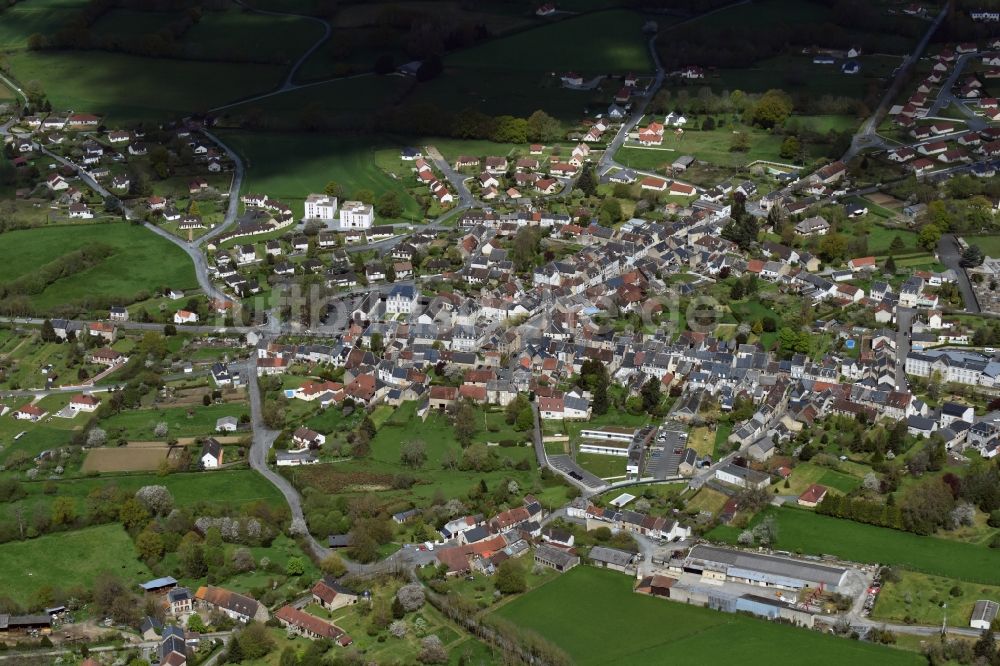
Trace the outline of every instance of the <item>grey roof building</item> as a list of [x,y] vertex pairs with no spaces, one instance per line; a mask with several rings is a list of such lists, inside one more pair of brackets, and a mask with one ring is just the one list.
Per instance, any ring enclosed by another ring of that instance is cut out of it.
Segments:
[[730,580],[763,586],[797,590],[805,587],[820,588],[836,593],[844,584],[849,573],[848,569],[809,561],[703,545],[697,545],[691,549],[685,564],[685,570],[722,572]]

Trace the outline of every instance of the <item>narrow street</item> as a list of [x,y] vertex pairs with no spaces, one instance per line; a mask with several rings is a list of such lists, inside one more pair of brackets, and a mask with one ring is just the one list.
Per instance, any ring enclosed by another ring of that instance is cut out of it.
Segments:
[[961,265],[961,253],[955,234],[945,234],[940,238],[938,246],[938,255],[939,261],[956,274],[956,280],[963,300],[965,311],[974,314],[981,312],[979,304],[965,269]]

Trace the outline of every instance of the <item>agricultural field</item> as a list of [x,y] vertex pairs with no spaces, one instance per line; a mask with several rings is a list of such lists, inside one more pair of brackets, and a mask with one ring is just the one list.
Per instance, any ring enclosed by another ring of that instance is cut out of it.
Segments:
[[[268,62],[291,63],[307,48],[323,35],[323,27],[319,22],[295,16],[271,16],[233,10],[221,12],[215,11],[205,12],[200,21],[184,34],[180,42],[186,54],[194,60],[228,60],[249,58]],[[253,50],[249,54],[246,47],[253,44]]]
[[[391,56],[396,66],[412,59],[403,46],[406,32],[392,29],[391,23],[399,9],[398,5],[375,1],[340,6],[331,22],[333,29],[330,39],[308,58],[298,73],[298,80],[307,81],[371,71],[377,59],[384,55]],[[405,7],[408,12],[436,16],[448,16],[450,23],[483,26],[494,36],[542,23],[532,11],[510,5],[472,5],[454,0],[435,1],[413,0],[407,2]]]
[[137,560],[133,543],[123,528],[117,523],[39,537],[31,540],[10,542],[0,545],[0,560],[6,565],[0,568],[0,588],[13,599],[30,599],[44,587],[57,585],[64,589],[80,586],[89,589],[100,572],[111,572],[130,585],[152,578],[152,574],[144,564]]
[[110,123],[119,124],[155,121],[207,110],[253,94],[266,92],[278,85],[285,68],[277,65],[247,65],[243,63],[200,62],[175,59],[138,57],[119,53],[63,51],[41,52],[15,52],[7,58],[13,76],[20,81],[38,81],[54,107],[105,115]]
[[817,65],[812,63],[810,55],[785,55],[760,61],[746,68],[720,70],[717,77],[706,79],[706,83],[718,91],[737,89],[752,93],[761,93],[774,88],[782,89],[793,95],[821,96],[826,95],[841,97],[863,98],[872,87],[880,88],[885,85],[884,81],[901,62],[901,57],[885,56],[861,56],[855,59],[861,64],[861,73],[854,75],[846,75],[841,72],[839,65]]
[[539,109],[565,122],[575,123],[589,111],[593,113],[602,112],[608,107],[610,95],[599,90],[575,90],[562,87],[559,77],[550,71],[491,71],[488,76],[476,69],[446,66],[442,75],[415,88],[405,101],[416,105],[427,104],[443,110],[461,110],[471,106],[491,115],[508,114],[525,118]]
[[947,618],[949,624],[965,626],[976,602],[981,599],[1000,600],[1000,587],[960,581],[948,578],[903,571],[899,582],[885,581],[872,612],[872,619],[894,622],[914,622],[920,624],[937,625]]
[[305,134],[259,134],[244,132],[226,132],[222,137],[247,159],[247,176],[244,182],[244,191],[263,191],[291,206],[296,211],[301,211],[302,202],[310,192],[322,192],[328,181],[335,181],[350,194],[366,188],[377,195],[389,191],[399,192],[404,205],[404,217],[413,220],[422,219],[420,205],[409,195],[406,184],[392,178],[377,167],[374,154],[378,148],[370,138],[340,137]]
[[7,7],[0,18],[0,50],[19,49],[26,48],[28,39],[32,34],[45,32],[62,27],[73,12],[86,4],[86,0],[33,0],[29,2],[18,3],[14,6]]
[[412,79],[395,76],[379,76],[369,75],[320,83],[258,100],[238,104],[219,112],[222,124],[240,120],[251,120],[255,127],[269,128],[331,126],[363,124],[370,116],[372,110],[390,107],[403,96],[413,83]]
[[128,446],[117,448],[98,448],[87,451],[85,460],[81,467],[83,473],[95,472],[99,473],[116,472],[156,471],[160,464],[167,459],[169,448],[165,446],[144,446],[140,447]]
[[[636,594],[632,590],[635,578],[610,571],[581,566],[496,610],[498,616],[538,633],[557,644],[578,664],[634,663],[639,664],[691,664],[724,663],[732,659],[732,645],[739,645],[742,664],[792,663],[809,653],[810,663],[830,666],[848,663],[857,665],[918,664],[923,662],[918,655],[834,637],[742,616],[723,613]],[[595,631],[589,615],[596,601],[600,600],[600,631]]]
[[650,73],[653,66],[642,30],[645,19],[639,14],[625,10],[609,10],[572,18],[525,31],[456,53],[445,60],[448,66],[486,71],[578,72],[586,76],[612,73],[623,74],[631,72],[641,75]]
[[146,11],[131,9],[115,8],[102,16],[90,27],[94,34],[106,37],[141,35],[154,33],[163,28],[164,25],[177,20],[183,15],[179,12],[165,11]]
[[139,291],[151,291],[164,286],[186,289],[197,287],[197,283],[190,259],[183,250],[139,226],[120,224],[80,225],[11,231],[4,234],[5,261],[0,267],[0,281],[11,281],[28,274],[89,242],[112,246],[116,251],[97,265],[60,279],[49,285],[40,293],[32,296],[32,303],[39,311],[71,303],[96,295],[125,304],[134,302]]
[[[852,561],[896,566],[938,576],[945,576],[971,582],[1000,585],[1000,574],[994,565],[996,553],[984,545],[976,545],[889,529],[821,515],[795,508],[783,507],[779,509],[767,509],[756,517],[755,523],[767,516],[774,516],[778,526],[777,548],[809,554],[830,554]],[[727,527],[719,527],[707,534],[709,539],[734,543],[740,530]]]

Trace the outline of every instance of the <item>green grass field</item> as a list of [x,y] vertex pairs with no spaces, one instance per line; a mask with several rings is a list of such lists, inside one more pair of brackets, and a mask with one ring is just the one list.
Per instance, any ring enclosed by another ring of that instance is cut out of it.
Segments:
[[539,633],[564,649],[577,664],[706,664],[729,663],[738,649],[740,664],[798,663],[808,653],[810,664],[837,666],[847,663],[858,665],[917,664],[923,660],[917,655],[745,617],[643,596],[632,592],[634,578],[609,571],[580,566],[497,610],[499,616]]
[[10,512],[17,506],[23,507],[27,516],[32,516],[37,512],[48,516],[51,512],[51,505],[56,497],[67,497],[73,499],[76,506],[77,515],[87,515],[87,495],[95,489],[113,486],[131,493],[146,485],[165,485],[171,492],[177,506],[190,506],[202,503],[216,507],[238,508],[249,503],[261,501],[276,509],[282,510],[287,506],[283,497],[268,481],[254,471],[246,469],[228,469],[220,471],[187,473],[174,473],[164,476],[148,473],[66,479],[58,481],[56,495],[45,493],[45,482],[32,482],[23,484],[28,496],[15,503],[5,505],[3,511]]
[[266,59],[270,62],[290,63],[323,34],[323,29],[318,22],[294,16],[275,16],[255,14],[235,10],[223,12],[206,12],[198,23],[185,33],[180,42],[190,57],[200,60],[228,59],[246,57],[246,45],[253,45],[252,57]]
[[57,586],[64,589],[74,586],[91,587],[96,576],[103,572],[111,572],[131,585],[152,578],[152,574],[142,562],[138,561],[132,541],[120,525],[114,524],[45,536],[27,541],[10,542],[0,546],[0,562],[5,563],[0,569],[0,588],[13,599],[28,600],[44,586]]
[[131,9],[115,8],[103,15],[91,27],[95,35],[108,36],[122,36],[141,35],[155,33],[165,25],[180,18],[180,12],[161,11],[144,11]]
[[977,245],[987,256],[994,257],[1000,257],[1000,236],[994,235],[989,236],[963,236],[964,240],[971,245]]
[[814,96],[828,95],[860,98],[864,96],[869,85],[877,84],[901,62],[900,58],[888,56],[862,56],[857,59],[863,68],[857,75],[844,75],[838,65],[813,65],[809,56],[799,55],[788,56],[784,55],[761,61],[749,67],[737,69],[721,69],[717,78],[705,79],[709,85],[720,90],[732,90],[736,89],[757,93],[774,88],[785,89],[788,93]]
[[[616,153],[615,158],[629,167],[646,170],[654,170],[669,165],[681,155],[692,155],[698,160],[725,167],[735,167],[759,160],[774,161],[785,163],[790,161],[780,157],[780,147],[784,140],[782,136],[743,126],[729,126],[712,131],[687,131],[680,139],[668,134],[661,145],[656,147],[643,147],[633,144],[623,147]],[[734,152],[730,150],[733,134],[736,130],[748,133],[750,137],[750,149],[746,152]],[[826,146],[809,145],[810,156],[818,157],[824,154]]]
[[982,599],[1000,600],[1000,587],[957,581],[953,579],[903,571],[900,582],[886,582],[880,592],[872,614],[872,619],[902,622],[909,618],[920,624],[939,625],[947,615],[949,624],[963,626],[970,616],[977,600]]
[[312,117],[318,116],[336,123],[362,123],[370,116],[370,110],[389,107],[412,85],[412,79],[393,76],[362,76],[357,78],[341,79],[314,85],[258,100],[241,104],[220,112],[222,117],[243,118],[252,117],[259,126],[281,128],[290,127],[296,129],[310,125]]
[[28,38],[35,33],[43,33],[61,27],[73,15],[75,10],[85,5],[87,0],[34,0],[8,7],[0,19],[0,50],[26,48]]
[[56,281],[39,294],[32,296],[32,303],[41,310],[96,295],[118,299],[123,305],[133,302],[138,291],[169,286],[188,290],[197,286],[194,270],[189,258],[183,250],[142,227],[117,223],[97,225],[78,225],[11,231],[3,235],[4,262],[0,266],[0,281],[13,280],[30,272],[39,266],[48,263],[88,242],[97,242],[113,246],[117,251],[98,265]]
[[[169,438],[189,437],[214,434],[217,419],[226,416],[238,416],[249,413],[249,406],[237,403],[228,403],[219,405],[182,407],[122,411],[100,422],[100,426],[107,431],[109,439],[113,441],[121,437],[130,440],[146,441],[160,439],[153,435],[157,423],[164,422],[169,426]],[[188,415],[189,410],[193,413]]]
[[[897,566],[930,574],[955,578],[968,581],[1000,585],[1000,571],[996,569],[997,554],[988,547],[932,537],[920,536],[910,533],[834,518],[795,508],[783,507],[779,509],[768,509],[757,516],[756,522],[766,516],[775,516],[778,526],[777,547],[783,550],[812,554],[831,554],[848,560]],[[708,533],[708,538],[733,543],[740,532],[736,528],[719,527]]]
[[335,181],[347,190],[348,195],[360,189],[369,189],[377,195],[387,191],[399,192],[404,203],[404,215],[415,219],[420,216],[420,207],[405,189],[411,184],[397,181],[378,169],[375,163],[374,152],[379,146],[370,138],[340,137],[325,135],[234,132],[225,132],[222,138],[247,159],[247,176],[244,182],[244,191],[262,191],[290,205],[297,214],[301,214],[301,203],[311,192],[321,192],[329,181]]
[[588,453],[578,453],[575,461],[583,468],[601,478],[621,477],[625,475],[625,469],[627,458],[623,457]]
[[446,65],[485,71],[524,71],[559,72],[574,71],[584,74],[628,73],[645,74],[650,72],[652,65],[646,44],[646,38],[641,31],[644,20],[639,14],[624,10],[610,10],[572,18],[524,31],[459,52],[447,58]]
[[558,77],[547,71],[514,70],[510,71],[490,71],[488,75],[479,69],[448,66],[442,76],[418,85],[406,99],[409,104],[431,104],[442,110],[459,110],[472,107],[490,115],[507,114],[524,117],[540,109],[561,120],[576,123],[588,110],[594,113],[607,109],[609,95],[600,91],[583,91],[563,88]]
[[241,63],[215,63],[169,59],[159,59],[96,51],[34,52],[15,52],[7,57],[13,74],[20,82],[38,81],[55,108],[60,108],[105,115],[111,123],[121,123],[159,120],[206,110],[253,94],[269,91],[277,85],[285,68],[277,65],[248,65]]

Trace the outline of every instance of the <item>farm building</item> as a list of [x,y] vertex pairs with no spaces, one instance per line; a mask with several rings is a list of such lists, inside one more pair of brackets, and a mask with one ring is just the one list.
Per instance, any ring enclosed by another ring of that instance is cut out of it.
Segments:
[[692,548],[682,567],[686,572],[700,574],[705,578],[711,578],[781,589],[798,590],[806,587],[818,588],[837,593],[845,584],[849,573],[848,569],[808,561],[702,545],[698,545]]
[[979,600],[975,604],[970,621],[970,627],[976,629],[990,629],[1000,609],[1000,605],[996,602],[988,600]]

